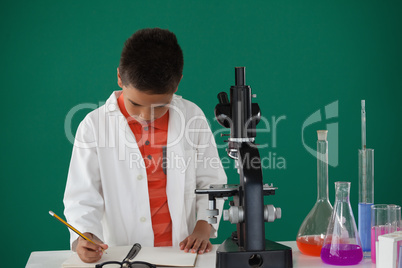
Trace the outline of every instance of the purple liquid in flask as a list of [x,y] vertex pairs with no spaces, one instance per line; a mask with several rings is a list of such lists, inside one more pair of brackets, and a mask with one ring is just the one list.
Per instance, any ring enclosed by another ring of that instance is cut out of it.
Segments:
[[335,182],[336,196],[335,205],[327,230],[326,236],[324,240],[324,244],[321,251],[321,258],[324,263],[335,265],[354,265],[359,263],[363,258],[363,251],[357,229],[350,203],[350,182]]
[[362,249],[359,245],[351,244],[326,244],[322,249],[321,254],[321,258],[325,263],[333,265],[353,265],[357,264],[361,261],[363,257],[363,253]]

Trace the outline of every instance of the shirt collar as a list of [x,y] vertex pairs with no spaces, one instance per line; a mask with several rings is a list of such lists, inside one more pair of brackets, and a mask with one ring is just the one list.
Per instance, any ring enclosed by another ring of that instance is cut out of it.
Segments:
[[169,112],[168,110],[162,117],[161,117],[152,121],[153,122],[147,123],[141,123],[129,115],[125,107],[124,102],[123,94],[121,94],[118,98],[118,105],[120,109],[120,110],[127,120],[129,125],[136,124],[138,124],[144,127],[147,126],[163,130],[168,130]]

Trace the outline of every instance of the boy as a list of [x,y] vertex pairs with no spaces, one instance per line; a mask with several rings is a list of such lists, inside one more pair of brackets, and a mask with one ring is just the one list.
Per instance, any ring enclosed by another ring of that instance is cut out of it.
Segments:
[[[213,136],[204,115],[198,106],[174,94],[182,77],[183,61],[182,51],[174,34],[166,30],[156,28],[139,30],[126,41],[121,56],[119,67],[117,71],[118,84],[123,90],[114,92],[105,104],[87,115],[77,129],[64,198],[66,219],[75,227],[97,241],[100,245],[95,245],[71,233],[71,246],[84,262],[95,262],[101,258],[102,250],[108,247],[103,241],[111,245],[130,245],[137,243],[147,246],[179,246],[183,251],[203,253],[210,251],[212,246],[208,238],[215,237],[219,223],[211,225],[206,222],[208,204],[207,196],[194,194],[195,188],[207,188],[211,184],[225,184],[227,179],[220,162]],[[223,203],[219,202],[218,209],[222,210]]]

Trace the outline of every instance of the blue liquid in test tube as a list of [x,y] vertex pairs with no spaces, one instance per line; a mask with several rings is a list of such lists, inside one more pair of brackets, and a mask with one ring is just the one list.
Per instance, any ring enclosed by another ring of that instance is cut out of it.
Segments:
[[358,225],[359,235],[361,240],[362,246],[363,251],[367,252],[371,251],[371,205],[373,205],[373,203],[359,203],[358,208]]

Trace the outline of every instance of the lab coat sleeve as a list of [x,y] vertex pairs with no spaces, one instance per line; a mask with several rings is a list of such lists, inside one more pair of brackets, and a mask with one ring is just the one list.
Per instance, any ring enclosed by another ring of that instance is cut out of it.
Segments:
[[[196,187],[199,189],[206,189],[212,184],[227,184],[227,178],[221,163],[213,134],[203,113],[204,119],[200,120],[197,151],[196,181]],[[207,220],[208,218],[207,212],[208,206],[208,195],[202,195],[198,194],[196,198],[196,202],[197,220]],[[216,207],[219,211],[219,216],[217,216],[217,223],[212,225],[210,237],[215,239],[217,236],[217,232],[222,213],[224,202],[222,199],[217,199]]]
[[[101,184],[98,158],[97,155],[97,142],[94,134],[95,130],[87,116],[81,123],[77,130],[70,164],[64,198],[64,203],[65,209],[64,213],[68,222],[82,233],[86,232],[90,232],[103,241],[103,233],[101,224],[101,220],[103,216],[104,206]],[[78,236],[74,232],[70,231],[70,241],[72,250],[75,250]]]

